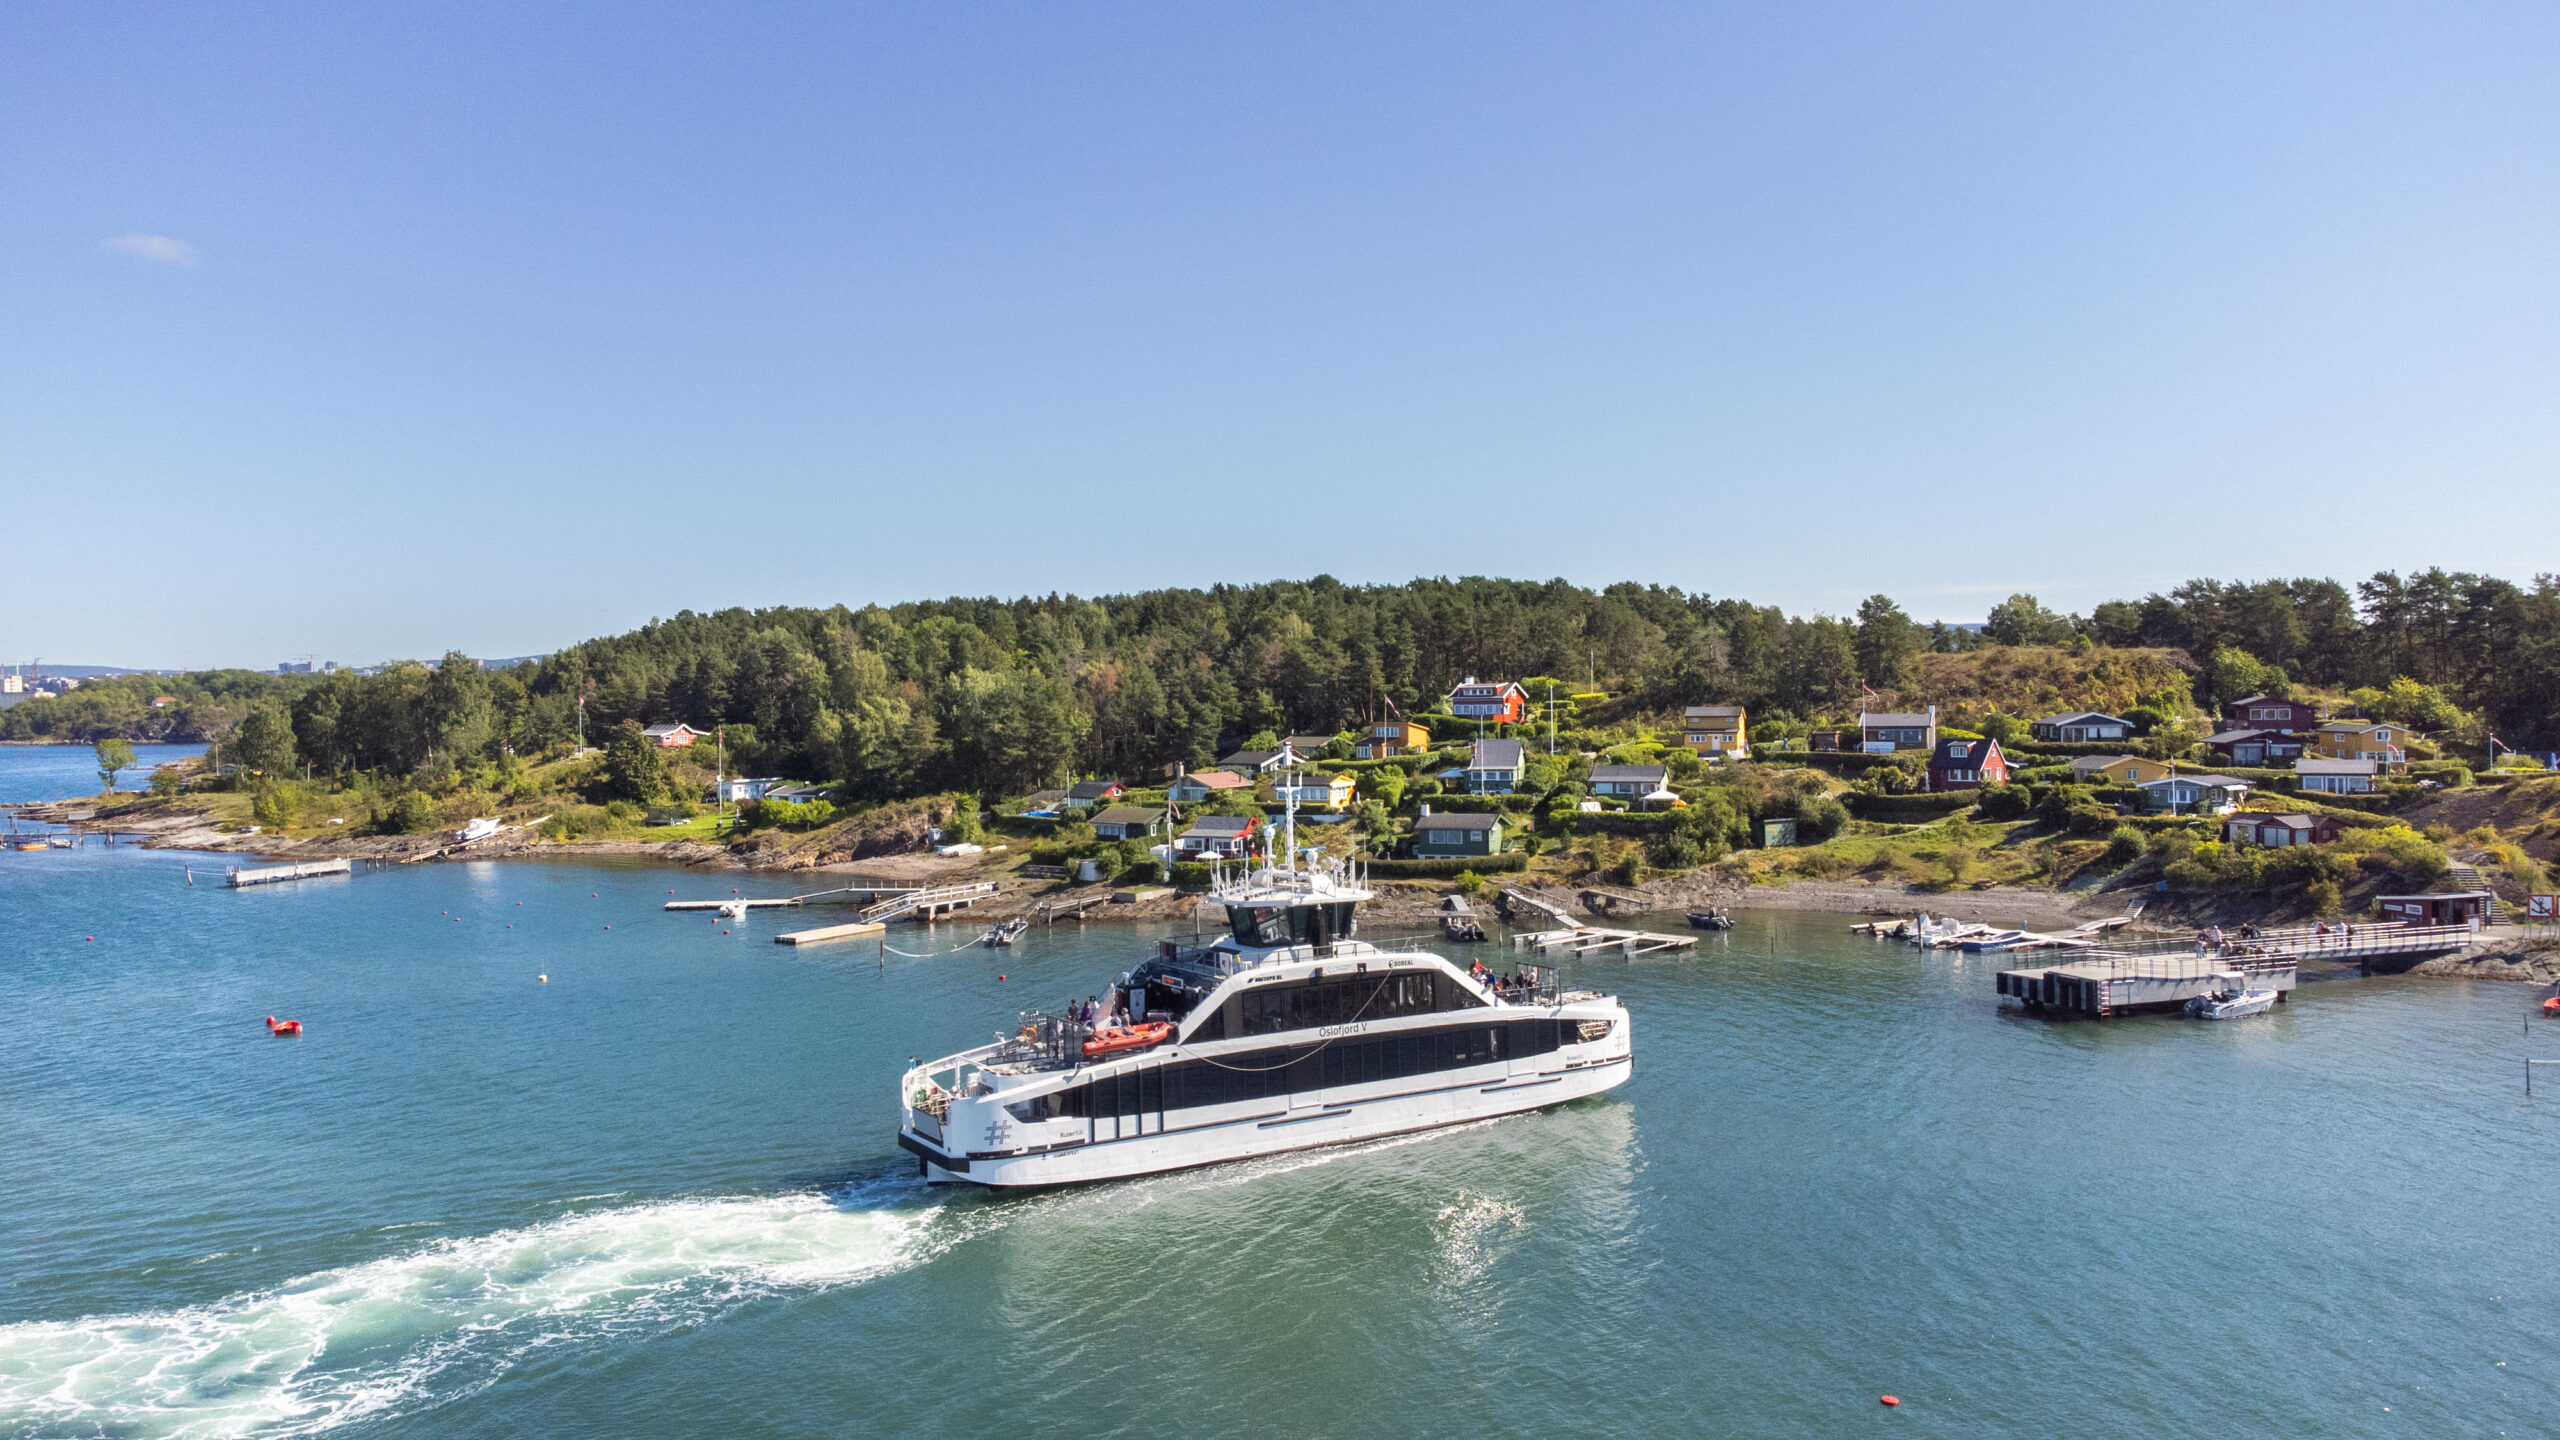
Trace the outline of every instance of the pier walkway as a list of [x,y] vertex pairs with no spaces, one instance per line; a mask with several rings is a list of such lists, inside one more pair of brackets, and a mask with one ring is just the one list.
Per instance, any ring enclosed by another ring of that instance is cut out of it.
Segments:
[[2019,999],[2028,1009],[2103,1018],[2138,1010],[2182,1007],[2187,999],[2216,990],[2236,973],[2250,988],[2276,989],[2280,1000],[2297,985],[2299,964],[2306,959],[2365,965],[2378,958],[2416,958],[2457,952],[2478,943],[2482,934],[2468,925],[2424,926],[2361,924],[2351,927],[2331,926],[2324,935],[2308,928],[2264,932],[2245,941],[2230,940],[2219,950],[2200,950],[2198,940],[2156,940],[2093,948],[2060,965],[2001,971],[1996,979],[1996,994]]
[[1498,893],[1507,919],[1515,906],[1536,912],[1555,924],[1568,927],[1578,926],[1580,922],[1564,901],[1544,895],[1526,887],[1513,886],[1504,888]]
[[861,921],[883,923],[899,917],[930,919],[968,906],[998,893],[999,885],[992,881],[979,881],[910,891],[867,907],[860,912]]
[[1515,933],[1511,938],[1512,949],[1527,949],[1541,955],[1561,951],[1583,956],[1616,949],[1632,956],[1695,948],[1697,936],[1648,931],[1609,929],[1577,924],[1563,929]]
[[885,885],[853,885],[786,897],[754,898],[735,897],[711,900],[677,900],[665,902],[663,909],[670,911],[714,911],[725,905],[738,904],[748,909],[797,906],[824,899],[840,899],[851,904],[857,896],[865,904],[878,902],[883,897],[894,897],[919,893],[921,887]]
[[226,883],[233,889],[325,876],[346,875],[353,873],[349,859],[339,858],[331,860],[255,868],[235,868],[228,873]]

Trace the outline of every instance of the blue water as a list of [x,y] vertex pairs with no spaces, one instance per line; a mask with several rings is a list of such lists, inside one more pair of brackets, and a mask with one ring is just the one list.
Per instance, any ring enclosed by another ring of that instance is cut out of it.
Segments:
[[[57,745],[0,745],[0,804],[95,795],[101,788],[94,752],[89,746]],[[153,767],[202,755],[207,747],[200,744],[180,745],[134,745],[138,763],[117,775],[118,789],[131,790],[146,787]]]
[[[16,1024],[0,1055],[0,1434],[155,1435],[1461,1434],[2366,1435],[2549,1435],[2560,1400],[2552,1177],[2560,1088],[2528,1102],[2519,1060],[2560,1054],[2524,986],[2397,979],[2318,983],[2262,1020],[2042,1023],[1999,1010],[1985,963],[1848,938],[1841,918],[1753,912],[1690,959],[1583,962],[1567,980],[1624,994],[1638,1024],[1635,1078],[1607,1098],[1449,1133],[1040,1196],[928,1191],[892,1144],[896,1072],[1001,1029],[1018,1006],[1089,993],[1151,934],[1120,925],[1033,932],[1022,950],[905,958],[861,943],[806,951],[770,945],[771,914],[739,927],[657,909],[666,898],[795,887],[638,865],[499,862],[415,866],[243,892],[185,883],[185,855],[95,849],[0,856],[0,1007]],[[968,928],[897,934],[910,952],[959,946]],[[299,1041],[269,1038],[267,1013],[304,1020]]]

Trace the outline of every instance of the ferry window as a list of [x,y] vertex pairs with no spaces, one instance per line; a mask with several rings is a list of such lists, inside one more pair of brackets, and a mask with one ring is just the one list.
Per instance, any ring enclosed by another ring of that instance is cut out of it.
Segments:
[[1056,1118],[1082,1118],[1086,1115],[1088,1086],[1076,1086],[1005,1106],[1014,1119],[1025,1123]]
[[1258,947],[1291,944],[1289,911],[1284,907],[1228,906],[1231,931],[1239,944]]
[[1188,1038],[1192,1042],[1226,1039],[1226,1007],[1222,1005],[1210,1010]]

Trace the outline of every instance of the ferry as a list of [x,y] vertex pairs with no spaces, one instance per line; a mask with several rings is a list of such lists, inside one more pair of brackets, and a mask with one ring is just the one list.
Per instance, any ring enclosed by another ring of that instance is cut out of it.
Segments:
[[1215,876],[1211,894],[1226,910],[1229,933],[1203,948],[1168,940],[1113,983],[1099,1015],[1023,1012],[1014,1031],[996,1042],[911,1067],[900,1079],[898,1142],[929,1182],[1032,1188],[1122,1178],[1443,1127],[1556,1105],[1619,1086],[1632,1074],[1631,1019],[1620,1000],[1591,991],[1560,991],[1553,969],[1526,965],[1504,978],[1420,948],[1384,949],[1357,938],[1357,907],[1371,897],[1355,867],[1332,861],[1298,865],[1292,814],[1283,861]]

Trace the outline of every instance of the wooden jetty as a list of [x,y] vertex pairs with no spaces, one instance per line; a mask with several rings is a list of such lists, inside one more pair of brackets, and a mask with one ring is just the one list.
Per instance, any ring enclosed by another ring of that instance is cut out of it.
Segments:
[[352,866],[345,857],[323,861],[294,863],[280,866],[232,869],[228,874],[226,883],[233,889],[326,876],[352,874]]
[[1581,888],[1577,893],[1577,897],[1587,911],[1605,918],[1613,915],[1621,908],[1642,912],[1657,908],[1659,903],[1654,897],[1638,892],[1612,887],[1589,885]]
[[1088,894],[1045,901],[1035,908],[1035,917],[1047,924],[1054,924],[1060,917],[1085,918],[1085,912],[1093,907],[1110,903],[1114,897],[1109,892],[1096,891]]
[[1511,942],[1514,949],[1527,949],[1541,955],[1561,951],[1580,956],[1618,949],[1631,956],[1694,948],[1697,943],[1697,936],[1647,931],[1609,929],[1576,924],[1567,928],[1514,934]]
[[1498,895],[1505,914],[1509,915],[1514,905],[1537,913],[1558,925],[1577,928],[1581,923],[1564,902],[1544,895],[1525,887],[1514,886],[1503,888]]
[[665,902],[662,908],[668,911],[712,911],[731,904],[741,904],[748,909],[799,906],[826,899],[840,899],[847,903],[871,903],[887,897],[918,893],[920,886],[856,885],[785,897],[753,898],[734,897],[711,900],[678,900]]
[[2181,1008],[2189,998],[2216,990],[2236,973],[2251,988],[2276,990],[2280,1003],[2298,983],[2299,964],[2306,959],[2365,965],[2379,958],[2415,958],[2458,952],[2480,941],[2480,932],[2467,925],[2429,926],[2375,924],[2328,928],[2327,934],[2308,929],[2270,931],[2214,949],[2193,941],[2164,940],[2092,948],[2067,964],[2000,971],[1995,985],[1997,995],[2018,999],[2028,1010],[2105,1019],[2135,1011]]
[[995,895],[1000,887],[994,881],[980,881],[915,890],[873,904],[860,912],[861,920],[881,922],[903,917],[928,920],[966,907]]
[[881,934],[887,929],[884,923],[873,921],[857,921],[848,923],[777,934],[774,938],[775,943],[796,946],[814,944]]

